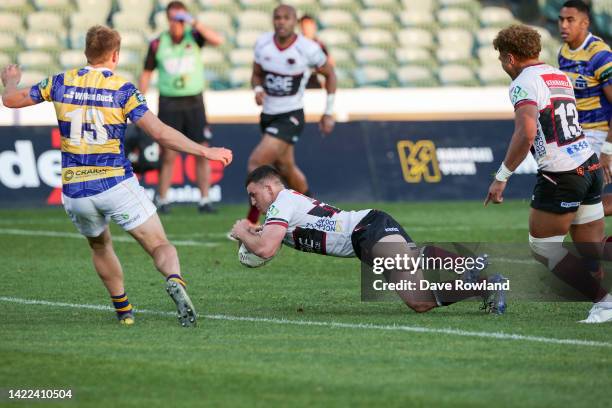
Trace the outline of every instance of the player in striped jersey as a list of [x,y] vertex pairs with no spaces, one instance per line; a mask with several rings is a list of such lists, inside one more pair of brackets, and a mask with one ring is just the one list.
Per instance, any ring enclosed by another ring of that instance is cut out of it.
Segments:
[[22,71],[15,65],[10,65],[2,71],[1,78],[5,88],[2,96],[4,105],[11,108],[20,108],[46,101],[53,102],[61,135],[63,198],[64,208],[81,234],[86,237],[91,248],[94,266],[110,295],[120,322],[129,325],[134,323],[132,307],[125,293],[122,268],[113,249],[108,223],[111,219],[134,237],[151,256],[157,269],[166,279],[167,290],[177,306],[180,323],[184,326],[194,326],[196,322],[195,310],[187,294],[176,250],[168,241],[154,206],[133,174],[131,166],[124,153],[124,138],[128,119],[135,123],[164,147],[220,161],[227,165],[232,161],[231,151],[220,148],[208,148],[191,141],[181,133],[166,125],[148,110],[145,100],[134,85],[113,73],[119,60],[120,36],[116,31],[103,26],[94,26],[87,32],[85,53],[89,66],[51,76],[29,89],[17,89]]
[[[560,50],[558,57],[559,68],[566,73],[572,82],[577,103],[580,124],[587,139],[598,156],[604,170],[604,175],[607,183],[612,182],[612,133],[610,125],[612,114],[612,53],[609,46],[600,38],[589,32],[589,6],[579,0],[570,0],[565,2],[559,14],[558,24],[562,39],[565,43]],[[604,211],[606,215],[612,214],[612,195],[603,195]]]

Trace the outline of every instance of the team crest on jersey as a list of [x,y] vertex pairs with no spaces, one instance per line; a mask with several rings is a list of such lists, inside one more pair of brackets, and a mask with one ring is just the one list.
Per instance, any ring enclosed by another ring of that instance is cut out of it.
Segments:
[[293,58],[289,58],[287,61],[288,64],[290,65],[294,65],[296,62],[297,61]]
[[49,80],[50,79],[46,78],[44,79],[40,82],[38,86],[39,86],[39,88],[43,89],[47,87]]
[[514,104],[519,100],[527,97],[528,95],[526,91],[519,86],[516,86],[512,88],[511,93],[511,102]]

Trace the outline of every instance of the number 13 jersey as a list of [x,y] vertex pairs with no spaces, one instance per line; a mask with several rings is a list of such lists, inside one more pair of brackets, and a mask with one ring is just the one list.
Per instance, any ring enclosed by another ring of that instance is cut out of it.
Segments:
[[53,102],[61,136],[63,194],[72,198],[89,197],[105,191],[132,176],[133,172],[131,165],[124,152],[124,142],[127,120],[135,122],[143,116],[148,109],[144,98],[134,85],[107,69],[87,67],[61,73],[45,79],[30,89],[30,98],[37,103],[45,101]]
[[562,172],[572,170],[578,167],[593,155],[593,151],[584,136],[578,120],[578,112],[572,84],[566,75],[562,71],[545,64],[540,64],[526,67],[510,86],[510,98],[515,110],[528,103],[537,106],[539,113],[537,128],[537,134],[531,150],[540,170],[551,172]]
[[321,48],[317,43],[298,34],[290,44],[282,49],[274,39],[274,33],[270,32],[260,36],[255,44],[254,57],[255,62],[262,67],[264,73],[263,86],[265,93],[263,108],[263,113],[273,115],[295,111],[303,108],[303,100],[304,90],[309,79],[312,68],[320,68],[326,63],[327,57]]

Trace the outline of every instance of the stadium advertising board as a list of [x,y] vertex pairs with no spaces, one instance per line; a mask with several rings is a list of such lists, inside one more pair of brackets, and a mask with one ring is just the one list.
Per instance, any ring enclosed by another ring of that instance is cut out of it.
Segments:
[[[319,197],[332,201],[483,199],[492,177],[504,155],[513,127],[512,121],[363,122],[339,123],[330,137],[321,137],[315,124],[307,124],[304,135],[296,146],[297,163],[308,176],[313,190]],[[56,128],[45,126],[0,127],[0,206],[40,206],[61,204],[60,137]],[[243,203],[246,199],[243,186],[248,156],[258,140],[258,127],[250,124],[221,124],[214,126],[214,145],[231,148],[234,152],[234,163],[224,170],[219,163],[211,163],[211,199],[231,203]],[[183,156],[176,160],[170,199],[176,202],[193,202],[198,200],[199,192],[195,185],[195,161],[193,157]],[[529,157],[513,177],[505,194],[507,198],[530,198],[536,163]],[[140,181],[152,197],[157,183],[157,169],[145,173]],[[155,162],[159,151],[152,147],[139,156]]]

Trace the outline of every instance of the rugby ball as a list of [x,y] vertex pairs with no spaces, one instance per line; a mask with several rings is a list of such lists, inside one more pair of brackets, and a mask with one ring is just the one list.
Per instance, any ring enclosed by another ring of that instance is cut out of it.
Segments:
[[238,255],[239,260],[242,265],[252,268],[256,268],[261,266],[268,262],[270,258],[269,259],[265,259],[258,256],[249,251],[243,243],[241,243],[239,248]]

